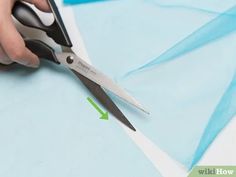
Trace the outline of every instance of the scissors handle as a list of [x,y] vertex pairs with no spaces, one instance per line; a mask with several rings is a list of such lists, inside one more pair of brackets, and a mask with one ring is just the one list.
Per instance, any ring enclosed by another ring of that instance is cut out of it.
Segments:
[[54,16],[54,21],[50,26],[46,26],[42,21],[40,18],[32,8],[26,4],[19,1],[16,1],[12,11],[13,16],[21,23],[26,26],[42,30],[43,31],[57,43],[64,46],[71,47],[72,47],[72,44],[66,29],[62,20],[60,14],[54,1],[52,0],[48,0],[51,9]]
[[39,40],[30,39],[24,38],[25,43],[27,48],[35,54],[40,58],[45,59],[52,62],[59,64],[61,64],[58,61],[56,56],[55,53],[54,49],[45,43]]
[[[14,6],[13,10],[12,11],[13,16],[21,23],[26,26],[39,29],[46,32],[46,34],[52,38],[56,43],[67,46],[72,46],[69,36],[67,34],[66,30],[64,29],[64,25],[62,25],[62,28],[59,27],[62,22],[58,23],[62,19],[57,17],[59,15],[53,15],[56,17],[52,25],[48,26],[44,25],[40,18],[39,17],[32,8],[24,3],[17,1]],[[45,43],[39,40],[29,39],[22,36],[25,42],[27,48],[29,49],[40,58],[46,59],[55,63],[59,63],[55,54],[55,53],[54,49]],[[49,5],[55,10],[51,10],[54,12],[58,10],[57,9],[54,2],[54,4],[53,5]],[[56,19],[60,19],[60,20],[56,20]]]

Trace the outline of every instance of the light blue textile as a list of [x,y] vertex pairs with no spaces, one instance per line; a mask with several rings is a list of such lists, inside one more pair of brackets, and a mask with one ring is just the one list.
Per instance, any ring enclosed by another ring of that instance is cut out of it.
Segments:
[[109,121],[103,121],[99,119],[99,115],[85,99],[90,95],[87,91],[73,74],[55,64],[44,63],[41,68],[36,71],[17,66],[13,66],[8,70],[4,71],[0,71],[0,137],[0,176],[5,177],[101,177],[161,177],[152,164],[130,139],[118,124],[112,116]]
[[151,112],[150,117],[133,110],[130,106],[120,103],[124,111],[135,125],[139,129],[154,142],[173,157],[189,168],[196,164],[202,156],[207,148],[221,130],[232,118],[235,114],[236,108],[235,94],[236,44],[236,1],[206,0],[198,1],[174,0],[166,0],[160,1],[156,0],[119,0],[100,3],[95,3],[74,6],[75,15],[90,57],[94,65],[112,77],[146,106]]
[[98,2],[107,1],[105,0],[64,0],[64,3],[69,4],[79,4],[82,3],[80,4],[87,3]]

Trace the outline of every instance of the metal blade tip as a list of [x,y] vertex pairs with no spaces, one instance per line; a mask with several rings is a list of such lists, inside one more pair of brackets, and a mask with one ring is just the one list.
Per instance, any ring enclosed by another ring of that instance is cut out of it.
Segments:
[[136,131],[136,130],[133,125],[129,122],[130,123],[125,123],[125,125],[129,128],[134,131]]

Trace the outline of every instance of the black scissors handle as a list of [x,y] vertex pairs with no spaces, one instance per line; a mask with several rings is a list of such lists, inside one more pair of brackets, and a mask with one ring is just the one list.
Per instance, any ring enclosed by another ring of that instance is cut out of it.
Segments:
[[[44,24],[40,18],[32,8],[26,4],[22,2],[18,1],[15,4],[12,11],[13,16],[22,24],[26,26],[42,30],[43,31],[57,43],[64,46],[71,47],[72,45],[71,41],[68,34],[55,3],[53,0],[48,1],[54,16],[54,22],[49,26],[44,25]],[[51,61],[55,63],[59,63],[55,54],[55,53],[54,49],[45,43],[39,40],[29,39],[23,37],[25,41],[26,47],[28,48],[40,58],[46,59]]]
[[54,1],[52,0],[48,0],[50,6],[53,14],[54,16],[54,21],[51,25],[47,26],[44,24],[40,18],[32,8],[24,3],[19,1],[16,2],[13,8],[12,13],[15,18],[21,23],[26,26],[39,29],[43,31],[57,43],[64,46],[71,47],[72,47],[72,44],[68,34],[61,17],[56,5]]
[[40,58],[47,60],[48,60],[55,63],[60,64],[57,59],[57,55],[56,57],[54,49],[45,43],[39,40],[29,39],[23,37],[25,42],[26,47]]

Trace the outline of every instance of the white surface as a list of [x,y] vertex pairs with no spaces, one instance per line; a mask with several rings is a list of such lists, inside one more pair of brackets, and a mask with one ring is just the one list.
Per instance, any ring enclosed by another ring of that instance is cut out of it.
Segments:
[[[186,169],[178,163],[172,159],[164,152],[156,146],[147,138],[139,131],[135,133],[122,125],[121,125],[130,137],[145,154],[150,160],[161,174],[164,177],[185,177],[189,174]],[[236,165],[236,119],[234,119],[221,133],[210,147],[198,165]],[[88,56],[86,49],[84,45],[76,24],[71,7],[62,7],[62,3],[61,0],[57,0],[58,8],[59,8],[70,36],[72,40],[73,44],[77,44],[73,48],[76,54],[77,54],[82,58],[88,62],[91,63]],[[45,17],[46,21],[51,18]]]

